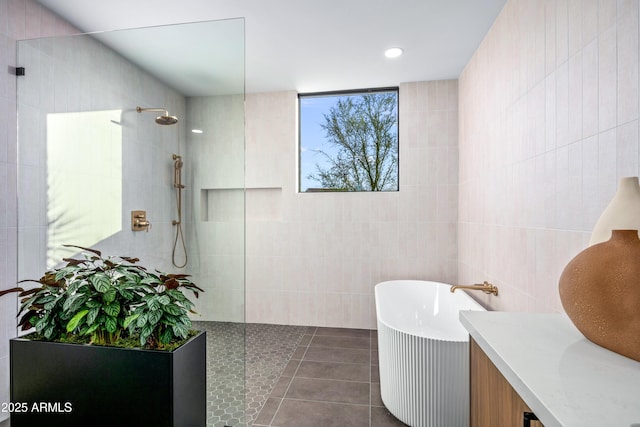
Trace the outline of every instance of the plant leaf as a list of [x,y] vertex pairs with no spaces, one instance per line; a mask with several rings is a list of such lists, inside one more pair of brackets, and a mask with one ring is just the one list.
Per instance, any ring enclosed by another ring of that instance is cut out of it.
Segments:
[[115,317],[107,316],[105,320],[105,324],[106,330],[110,333],[115,333],[117,329],[117,320]]
[[[22,326],[27,323],[32,324],[28,321],[37,313],[35,311],[31,310],[26,313],[23,316],[17,326]],[[30,325],[29,329],[31,327]]]
[[82,294],[75,294],[79,296],[78,297],[71,306],[68,311],[72,313],[76,312],[87,300],[88,298],[86,295]]
[[80,249],[84,251],[93,253],[101,257],[101,252],[97,250],[80,246],[66,244],[61,246],[66,247],[67,247]]
[[166,305],[170,303],[171,301],[170,297],[166,295],[163,295],[158,298],[158,302],[163,305]]
[[185,307],[185,309],[189,311],[195,306],[190,300],[185,298],[185,299],[182,303],[183,307]]
[[119,294],[120,292],[121,296],[127,300],[134,300],[135,298],[135,293],[129,290],[125,289],[119,289]]
[[67,324],[66,327],[66,331],[69,332],[75,330],[80,323],[83,318],[89,313],[89,310],[82,310],[74,315],[71,319]]
[[143,284],[158,286],[161,282],[159,278],[154,276],[155,275],[148,275],[148,276],[142,279],[141,282]]
[[181,337],[182,338],[186,338],[188,334],[188,330],[185,326],[180,324],[177,324],[172,326],[173,333],[177,336]]
[[136,313],[129,316],[124,320],[123,327],[126,328],[128,327],[130,323],[131,323],[135,320],[140,316],[140,313]]
[[177,323],[176,318],[176,316],[173,316],[169,314],[165,314],[161,320],[162,325],[163,324],[172,326],[176,324]]
[[161,318],[163,313],[162,310],[153,310],[148,313],[148,320],[149,324],[154,325],[156,325]]
[[103,301],[108,304],[114,301],[116,297],[116,290],[114,287],[110,287],[107,291],[104,292],[103,297]]
[[[18,297],[22,297],[30,295],[35,293],[41,290],[43,288],[32,288],[34,289],[25,290],[21,290],[23,291],[18,294]],[[4,291],[0,291],[0,296],[10,292],[15,292],[23,288],[12,288],[12,289]]]
[[184,279],[192,276],[189,274],[166,274],[166,277],[171,278],[180,279]]
[[68,285],[67,292],[70,294],[72,294],[76,292],[80,286],[84,284],[85,282],[83,281],[77,280]]
[[47,321],[43,318],[37,318],[37,320],[34,325],[33,319],[31,322],[35,327],[36,328],[36,332],[41,333],[43,333],[44,329],[48,326]]
[[137,320],[136,324],[138,328],[140,328],[144,327],[147,323],[147,315],[143,313],[137,319]]
[[90,326],[87,330],[82,333],[82,335],[87,335],[92,333],[100,326],[98,323],[94,323],[94,324]]
[[90,308],[94,308],[99,307],[102,305],[100,302],[93,300],[89,299],[91,300],[86,301],[86,306]]
[[107,315],[114,317],[117,317],[120,312],[121,309],[120,304],[116,301],[110,303],[105,305],[103,309]]
[[46,303],[45,303],[43,308],[46,312],[47,311],[51,312],[59,301],[59,297],[53,300]]
[[140,335],[140,339],[141,347],[145,345],[148,338],[151,334],[153,331],[153,327],[147,324],[146,326],[142,328]]
[[159,339],[162,344],[168,344],[171,340],[172,339],[174,334],[170,328],[167,328],[160,334]]
[[186,316],[183,316],[181,320],[182,320],[182,324],[187,328],[191,328],[192,327],[192,323],[188,316],[184,315]]
[[95,321],[100,311],[100,306],[96,306],[98,307],[92,307],[87,316],[87,324],[90,325],[94,324]]
[[5,289],[4,291],[0,291],[0,297],[3,295],[13,292],[22,292],[20,295],[20,296],[26,291],[22,288],[13,288],[9,289]]
[[179,316],[183,314],[183,310],[181,308],[174,304],[167,304],[162,307],[164,311],[175,316]]
[[45,285],[53,287],[63,287],[65,283],[64,280],[57,280],[55,274],[51,272],[47,272],[40,278],[39,282]]
[[111,288],[111,281],[108,275],[104,273],[99,272],[89,276],[89,280],[93,285],[96,290],[101,293],[105,292]]
[[55,330],[55,325],[49,325],[45,330],[43,334],[49,340],[51,340],[53,338]]
[[74,294],[70,296],[64,301],[63,308],[64,311],[69,312],[69,311],[73,312],[75,310],[70,310],[71,306],[75,303],[77,299],[81,297],[81,294]]
[[174,300],[182,302],[183,301],[187,298],[185,296],[181,291],[177,290],[167,290],[166,293],[171,296]]
[[179,287],[180,285],[177,279],[173,278],[168,278],[164,283],[165,287],[168,289],[175,289]]
[[66,262],[67,262],[67,266],[75,266],[83,264],[87,262],[87,260],[80,260],[72,258],[63,258],[62,260]]
[[154,296],[148,299],[147,304],[150,310],[156,310],[160,308],[160,304],[158,301],[158,297],[156,296]]

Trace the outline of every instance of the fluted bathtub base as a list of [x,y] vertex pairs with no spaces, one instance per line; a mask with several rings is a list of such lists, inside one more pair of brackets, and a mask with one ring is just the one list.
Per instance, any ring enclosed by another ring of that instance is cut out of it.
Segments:
[[380,383],[382,400],[387,408],[396,418],[413,427],[454,427],[467,426],[469,422],[469,373],[468,342],[450,342],[418,337],[394,330],[378,321],[378,330],[380,369]]

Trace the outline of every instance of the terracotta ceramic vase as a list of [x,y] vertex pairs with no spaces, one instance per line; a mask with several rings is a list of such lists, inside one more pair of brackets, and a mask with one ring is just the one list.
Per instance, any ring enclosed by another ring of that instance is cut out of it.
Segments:
[[635,360],[640,361],[640,241],[637,230],[613,230],[611,240],[591,246],[578,254],[565,268],[560,278],[559,285],[560,298],[567,314],[579,331],[588,339],[601,346]]

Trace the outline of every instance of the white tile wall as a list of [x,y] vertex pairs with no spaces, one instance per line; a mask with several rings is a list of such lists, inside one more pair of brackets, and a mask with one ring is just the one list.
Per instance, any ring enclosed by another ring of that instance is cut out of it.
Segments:
[[280,217],[247,219],[247,305],[247,322],[255,322],[364,328],[375,328],[373,286],[379,282],[392,279],[415,278],[453,282],[457,280],[457,104],[457,81],[439,81],[401,84],[400,91],[400,191],[392,193],[297,193],[297,143],[296,134],[297,98],[294,92],[249,94],[246,101],[247,188],[275,187],[281,191],[268,190],[273,200],[256,190],[247,191],[247,204],[254,211],[272,212],[274,204],[279,207]]
[[492,308],[516,311],[562,311],[556,287],[559,275],[568,261],[587,245],[590,232],[598,217],[614,193],[619,177],[639,175],[638,126],[638,2],[609,0],[510,0],[460,77],[460,169],[459,278],[461,282],[490,280],[500,287],[500,297],[480,297]]
[[245,317],[244,268],[245,233],[244,224],[245,207],[244,174],[244,98],[242,95],[191,97],[187,99],[187,115],[188,127],[203,129],[203,134],[189,134],[185,159],[185,173],[188,177],[185,193],[185,233],[189,256],[188,273],[193,275],[193,281],[206,290],[195,302],[198,315],[193,319],[200,320],[243,322]]

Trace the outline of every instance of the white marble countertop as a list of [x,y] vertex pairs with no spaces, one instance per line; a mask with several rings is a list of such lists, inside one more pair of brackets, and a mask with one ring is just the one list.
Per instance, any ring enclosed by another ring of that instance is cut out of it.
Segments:
[[461,311],[460,320],[472,337],[546,427],[640,427],[640,363],[603,348],[589,341],[578,331],[565,314],[492,312]]

